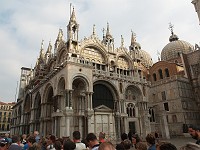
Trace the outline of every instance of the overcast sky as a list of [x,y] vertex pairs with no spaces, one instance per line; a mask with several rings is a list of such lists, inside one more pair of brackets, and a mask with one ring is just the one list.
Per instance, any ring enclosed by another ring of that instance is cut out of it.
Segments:
[[102,29],[106,27],[108,21],[111,33],[115,40],[115,47],[120,47],[120,36],[122,35],[124,39],[124,44],[127,48],[130,44],[131,30],[137,35],[137,40],[141,45],[142,49],[148,52],[156,63],[157,59],[157,51],[161,52],[163,47],[168,43],[170,32],[168,28],[170,21],[174,26],[174,33],[178,35],[180,40],[187,41],[193,45],[200,42],[200,27],[197,15],[193,5],[190,0],[0,0],[0,49],[1,53],[0,58],[0,101],[9,102],[15,101],[18,90],[17,83],[20,79],[21,67],[34,67],[36,60],[39,55],[41,41],[44,40],[44,48],[47,48],[49,41],[54,45],[59,29],[62,28],[64,32],[64,37],[66,37],[66,26],[69,20],[69,8],[71,2],[75,9],[77,21],[80,25],[79,32],[80,33],[79,37],[82,39],[91,35],[93,24],[96,24],[96,31],[99,38],[102,39]]

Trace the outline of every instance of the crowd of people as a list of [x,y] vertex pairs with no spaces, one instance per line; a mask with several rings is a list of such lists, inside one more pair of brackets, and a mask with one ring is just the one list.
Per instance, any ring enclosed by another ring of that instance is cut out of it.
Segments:
[[127,150],[131,149],[138,150],[200,150],[200,129],[191,125],[188,129],[188,133],[190,134],[192,138],[196,139],[198,141],[195,143],[187,143],[179,149],[174,145],[172,143],[166,142],[159,140],[159,136],[157,132],[153,134],[147,134],[145,139],[140,138],[138,134],[130,132],[128,134],[124,133],[121,134],[121,142],[119,143],[106,139],[106,134],[102,132],[99,133],[98,137],[93,133],[89,133],[86,138],[81,140],[81,135],[79,131],[74,131],[72,138],[68,137],[58,138],[55,136],[50,134],[45,137],[40,136],[38,131],[34,131],[34,133],[29,135],[23,134],[21,137],[14,135],[11,137],[7,134],[3,137],[0,138],[0,150]]

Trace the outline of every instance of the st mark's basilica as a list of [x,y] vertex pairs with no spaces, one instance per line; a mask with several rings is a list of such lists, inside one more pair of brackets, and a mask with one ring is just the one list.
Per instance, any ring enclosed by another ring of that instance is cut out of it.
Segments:
[[93,31],[89,37],[83,39],[79,39],[79,25],[73,8],[67,27],[67,40],[64,42],[62,29],[59,30],[54,46],[49,43],[48,48],[44,50],[44,44],[42,40],[39,56],[33,68],[21,67],[21,73],[19,91],[17,102],[13,109],[13,115],[11,127],[11,134],[27,134],[35,130],[39,131],[41,135],[53,134],[59,137],[72,136],[72,131],[79,130],[84,138],[90,132],[97,134],[102,131],[106,133],[106,137],[112,140],[119,139],[122,132],[135,132],[144,138],[147,133],[158,131],[164,137],[169,138],[176,135],[185,135],[188,124],[200,124],[200,113],[199,109],[200,99],[200,49],[197,44],[194,46],[187,42],[179,39],[171,27],[171,36],[161,52],[161,57],[159,61],[153,64],[151,57],[136,40],[134,33],[130,34],[130,44],[127,49],[124,45],[123,37],[121,37],[121,46],[116,48],[114,44],[114,39],[110,31],[109,23],[103,34],[103,38],[99,39],[96,34],[94,25]]

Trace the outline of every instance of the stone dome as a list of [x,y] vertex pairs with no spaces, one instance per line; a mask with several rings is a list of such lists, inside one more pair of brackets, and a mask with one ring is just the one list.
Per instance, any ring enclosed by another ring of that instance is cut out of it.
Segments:
[[144,64],[146,68],[147,66],[147,68],[152,66],[153,64],[152,58],[151,58],[150,54],[145,51],[140,49],[139,51],[140,51],[141,60],[142,64]]
[[172,31],[172,34],[169,39],[170,43],[169,43],[162,49],[161,54],[161,60],[168,60],[173,59],[179,57],[181,53],[187,54],[193,51],[194,50],[194,46],[193,46],[189,43],[185,41],[181,40],[180,41],[177,35],[175,35]]

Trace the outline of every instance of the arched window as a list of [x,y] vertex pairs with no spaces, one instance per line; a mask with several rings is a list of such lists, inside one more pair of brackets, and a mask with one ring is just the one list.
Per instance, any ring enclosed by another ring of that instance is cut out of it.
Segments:
[[160,69],[158,70],[160,78],[160,79],[164,79],[163,78],[162,70]]
[[135,108],[133,104],[131,103],[130,102],[127,106],[126,110],[127,110],[128,117],[135,117]]
[[165,70],[165,76],[167,77],[171,76],[169,74],[169,71],[167,67]]
[[156,75],[154,72],[153,77],[154,81],[156,81],[157,80]]

